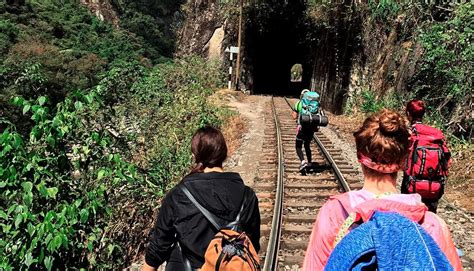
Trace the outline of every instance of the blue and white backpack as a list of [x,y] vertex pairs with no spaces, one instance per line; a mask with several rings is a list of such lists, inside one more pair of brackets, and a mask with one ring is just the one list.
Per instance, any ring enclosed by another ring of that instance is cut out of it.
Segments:
[[447,258],[433,239],[419,224],[397,213],[376,211],[369,220],[349,232],[336,246],[332,252],[325,266],[325,271],[353,270],[454,270]]
[[318,113],[319,105],[319,100],[318,102],[319,97],[320,97],[318,93],[313,91],[309,91],[305,93],[304,93],[302,98],[301,99],[301,110],[300,114],[305,115],[316,114]]
[[320,126],[328,126],[328,117],[321,113],[320,106],[318,99],[319,99],[319,93],[312,91],[308,91],[303,94],[303,96],[299,102],[297,108],[299,114],[298,123],[303,126],[315,127]]

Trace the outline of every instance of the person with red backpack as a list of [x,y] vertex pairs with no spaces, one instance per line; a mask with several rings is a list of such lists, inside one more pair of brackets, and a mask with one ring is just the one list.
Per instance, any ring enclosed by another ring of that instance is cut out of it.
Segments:
[[[358,158],[364,177],[364,184],[362,189],[332,196],[320,209],[311,233],[303,264],[303,271],[324,270],[327,266],[329,270],[376,270],[372,268],[365,269],[361,266],[374,267],[383,270],[462,270],[461,263],[446,223],[434,213],[428,211],[419,194],[401,194],[397,192],[397,174],[403,167],[409,148],[409,129],[403,116],[396,112],[385,109],[368,117],[363,124],[354,134]],[[330,255],[335,251],[338,255]]]
[[255,271],[259,270],[259,259],[257,255],[260,248],[259,240],[260,236],[260,216],[258,202],[255,192],[245,184],[238,173],[223,171],[223,163],[227,156],[227,146],[223,135],[218,129],[211,127],[205,127],[197,130],[191,141],[191,150],[196,163],[190,174],[184,177],[163,199],[154,228],[150,232],[149,242],[145,256],[145,263],[142,268],[143,271],[149,271],[156,270],[162,263],[167,262],[166,270],[176,271],[207,270],[236,270]]
[[447,146],[443,133],[438,129],[422,123],[422,119],[425,112],[425,105],[423,101],[419,100],[411,100],[406,107],[406,113],[411,125],[410,150],[404,169],[404,176],[401,187],[402,194],[418,193],[430,211],[436,213],[439,200],[444,193],[444,189],[448,174],[448,169],[451,163],[451,155]]

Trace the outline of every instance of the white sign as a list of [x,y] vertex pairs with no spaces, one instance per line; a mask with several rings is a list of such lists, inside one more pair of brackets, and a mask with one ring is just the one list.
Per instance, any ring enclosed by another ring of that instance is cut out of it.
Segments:
[[233,53],[238,53],[239,51],[239,47],[237,47],[231,46],[230,48],[230,52]]
[[228,46],[225,50],[226,53],[237,54],[239,51],[239,47],[232,46],[229,48]]

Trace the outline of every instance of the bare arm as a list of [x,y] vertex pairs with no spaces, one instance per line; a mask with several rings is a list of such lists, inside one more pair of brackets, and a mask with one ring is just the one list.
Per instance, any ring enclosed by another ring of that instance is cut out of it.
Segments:
[[297,119],[298,118],[298,114],[299,100],[294,106],[293,108],[292,106],[292,111],[291,116],[292,114],[293,119]]
[[293,110],[291,114],[293,119],[297,119],[298,115],[298,113],[294,111]]
[[146,263],[144,263],[141,269],[141,271],[155,271],[158,269],[156,268],[151,266]]

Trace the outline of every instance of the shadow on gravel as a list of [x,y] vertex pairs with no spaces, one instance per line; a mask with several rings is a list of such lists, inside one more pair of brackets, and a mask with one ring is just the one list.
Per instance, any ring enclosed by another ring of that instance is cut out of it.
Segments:
[[331,170],[332,169],[330,165],[326,164],[320,164],[316,165],[313,165],[309,167],[306,168],[306,174],[311,174],[320,173],[327,170]]

